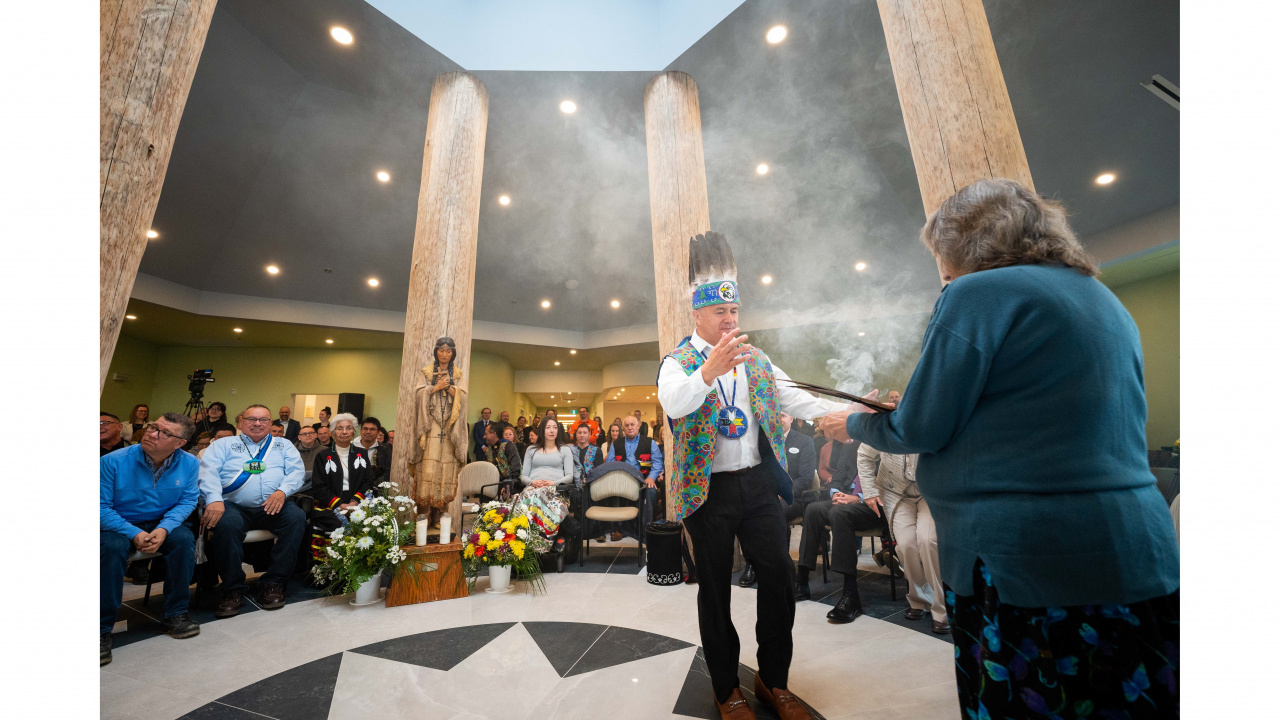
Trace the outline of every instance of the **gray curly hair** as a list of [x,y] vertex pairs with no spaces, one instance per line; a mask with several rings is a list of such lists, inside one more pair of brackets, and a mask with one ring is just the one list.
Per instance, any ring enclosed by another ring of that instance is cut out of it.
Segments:
[[360,426],[359,420],[352,413],[341,413],[332,417],[329,423],[330,432],[336,432],[338,425],[342,422],[349,422],[352,426],[354,430],[358,430]]
[[1041,197],[1011,179],[978,179],[946,200],[928,220],[920,234],[921,242],[948,266],[958,272],[967,273],[1022,264],[1060,264],[1074,269],[1083,275],[1096,277],[1100,272],[1096,264],[1086,253],[1068,224],[1065,210],[1061,204]]

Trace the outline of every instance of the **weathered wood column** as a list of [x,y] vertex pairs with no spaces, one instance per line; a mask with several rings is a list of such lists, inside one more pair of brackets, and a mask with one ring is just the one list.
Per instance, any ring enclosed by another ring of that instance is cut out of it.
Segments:
[[[693,332],[688,280],[688,240],[710,229],[707,185],[701,133],[700,109],[697,86],[693,78],[683,72],[673,71],[654,76],[645,87],[644,103],[660,354],[664,355],[672,350],[680,340]],[[674,452],[666,453],[667,517],[673,518],[673,478]]]
[[[462,372],[461,389],[469,387],[469,362],[472,330],[478,223],[488,107],[487,91],[477,78],[461,71],[437,75],[431,91],[409,286],[396,424],[405,438],[414,418],[414,388],[425,380],[421,369],[431,365],[435,341],[442,336],[452,337],[457,343],[455,366]],[[392,477],[402,493],[412,497],[413,481],[408,470],[407,451],[393,454]],[[454,534],[461,532],[460,493],[450,506]]]
[[147,243],[146,232],[152,223],[179,123],[215,7],[215,0],[100,0],[100,391],[104,384],[141,259]]
[[972,181],[988,177],[1012,178],[1033,190],[1032,179],[981,0],[877,0],[900,102],[927,217],[945,200]]

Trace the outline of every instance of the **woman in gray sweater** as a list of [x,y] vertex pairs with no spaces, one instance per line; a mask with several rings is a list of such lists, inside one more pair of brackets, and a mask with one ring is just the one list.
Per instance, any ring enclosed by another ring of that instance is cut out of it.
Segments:
[[574,466],[572,447],[564,444],[559,424],[554,416],[547,415],[541,423],[540,442],[527,448],[524,458],[521,478],[524,488],[515,500],[515,506],[527,506],[538,510],[547,524],[544,529],[549,537],[554,534],[559,524],[568,513],[568,505],[558,493],[567,493],[573,484]]

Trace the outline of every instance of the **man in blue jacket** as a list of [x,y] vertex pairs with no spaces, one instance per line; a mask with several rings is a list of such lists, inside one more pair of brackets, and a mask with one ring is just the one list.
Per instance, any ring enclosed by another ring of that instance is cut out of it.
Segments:
[[199,635],[199,626],[188,615],[189,589],[194,567],[194,535],[184,522],[197,506],[199,460],[181,449],[195,431],[192,419],[176,413],[166,413],[143,431],[141,443],[114,451],[100,458],[100,659],[103,666],[111,661],[111,634],[121,602],[124,572],[129,556],[134,550],[164,555],[167,567],[164,621],[168,633],[177,639]]

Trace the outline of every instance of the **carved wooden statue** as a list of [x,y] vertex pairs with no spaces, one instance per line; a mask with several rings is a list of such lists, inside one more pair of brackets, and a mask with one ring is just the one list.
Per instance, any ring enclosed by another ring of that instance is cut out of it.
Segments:
[[[415,481],[415,501],[421,512],[428,508],[444,510],[457,493],[457,476],[466,458],[468,434],[466,424],[466,391],[460,387],[461,371],[454,368],[456,345],[450,337],[442,337],[437,340],[434,351],[435,359],[432,366],[423,368],[424,381],[414,389],[414,421],[411,427],[409,469]],[[432,511],[433,520],[440,514]]]

